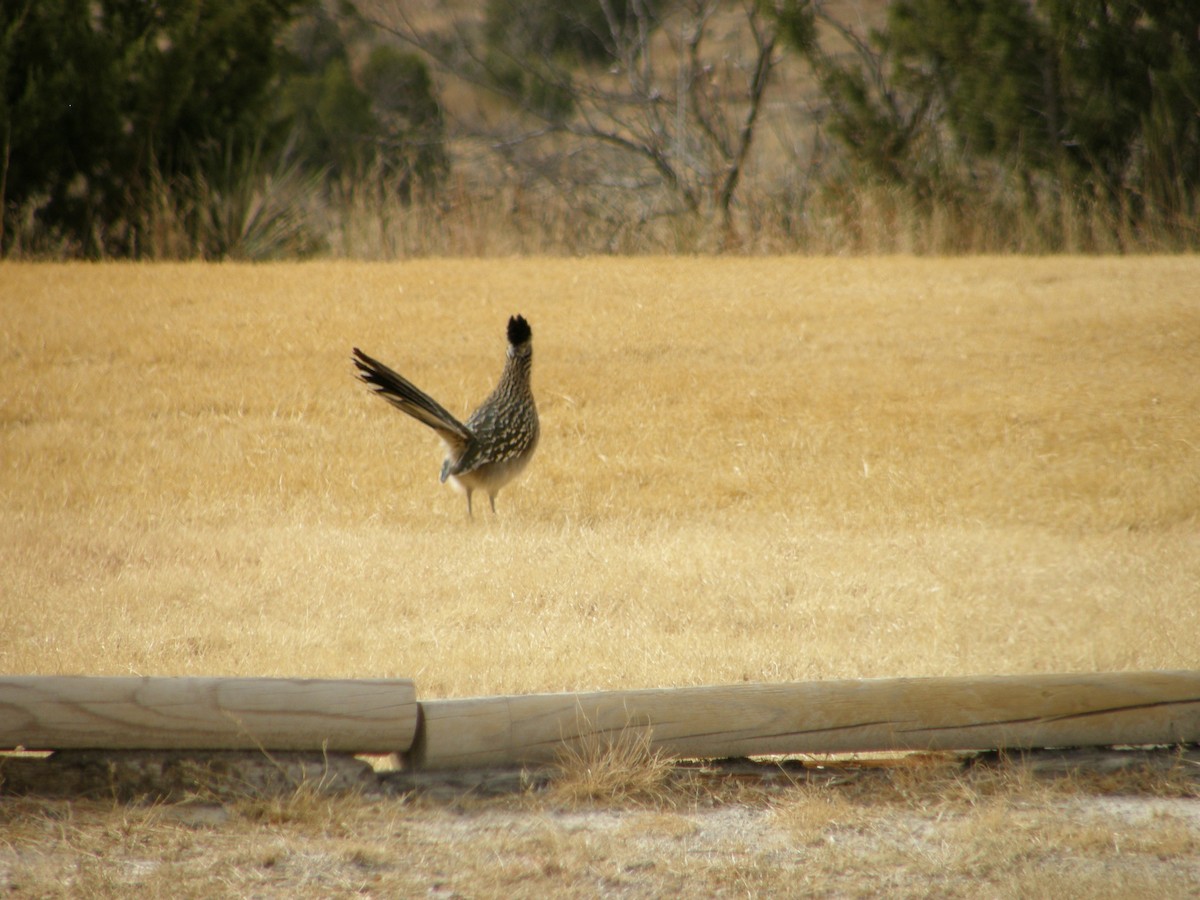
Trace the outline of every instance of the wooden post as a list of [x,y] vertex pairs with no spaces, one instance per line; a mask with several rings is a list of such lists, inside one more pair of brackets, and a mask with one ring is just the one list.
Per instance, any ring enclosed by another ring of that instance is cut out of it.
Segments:
[[414,740],[418,716],[414,684],[407,680],[323,680],[244,678],[11,676],[0,678],[0,748],[51,749],[159,749],[296,750],[344,752],[405,752]]
[[912,678],[519,696],[421,702],[422,722],[409,760],[416,768],[437,769],[547,763],[553,761],[564,746],[578,747],[583,739],[609,740],[625,728],[649,729],[652,747],[677,758],[704,758],[782,754],[920,750],[971,750],[1125,744],[1173,743],[1200,740],[1200,672],[1147,672],[969,678]]

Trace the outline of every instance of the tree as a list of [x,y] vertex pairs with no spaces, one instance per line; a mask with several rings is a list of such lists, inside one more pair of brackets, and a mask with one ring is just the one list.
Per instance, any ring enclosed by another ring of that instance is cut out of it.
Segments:
[[356,71],[340,29],[317,0],[161,0],[15,0],[0,5],[0,255],[18,239],[5,225],[19,216],[47,247],[85,256],[138,256],[157,252],[164,221],[186,236],[173,240],[171,253],[214,256],[310,251],[320,242],[303,220],[302,200],[316,202],[327,177],[381,171],[404,200],[416,189],[432,189],[445,172],[441,114],[426,67],[416,56],[388,47],[371,47]]
[[[805,0],[784,0],[771,10],[785,41],[808,61],[827,102],[827,109],[817,118],[848,151],[853,164],[866,172],[868,177],[909,186],[917,197],[926,198],[932,193],[931,182],[915,163],[929,108],[929,94],[905,92],[893,80],[888,67],[886,36],[875,30],[865,37],[827,12],[822,3]],[[829,31],[848,48],[834,53],[826,49],[827,36],[819,36],[819,24]]]
[[431,193],[450,167],[444,143],[444,120],[428,68],[419,57],[388,45],[373,47],[362,73],[364,89],[376,111],[378,155],[402,199],[407,202],[417,187]]
[[136,0],[15,0],[0,7],[0,134],[4,152],[0,177],[0,219],[34,205],[40,225],[88,255],[138,254],[148,194],[181,173],[221,167],[231,146],[251,147],[272,98],[271,90],[278,66],[277,35],[302,0],[233,0],[220,4],[186,0],[152,4]]
[[[512,168],[572,196],[576,211],[604,216],[615,194],[628,195],[641,205],[640,221],[678,213],[731,226],[733,205],[775,63],[777,28],[757,0],[679,0],[661,4],[644,0],[578,0],[565,6],[549,1],[490,0],[487,26],[479,31],[462,21],[440,32],[418,26],[398,4],[389,18],[374,17],[376,26],[415,47],[443,71],[504,99],[513,114],[477,124],[476,134]],[[741,44],[720,43],[711,30],[718,12],[737,14]]]
[[[351,41],[344,37],[337,22],[319,9],[298,23],[287,39],[292,56],[283,80],[278,115],[282,125],[292,131],[292,152],[307,165],[321,168],[331,180],[346,178],[362,182],[379,176],[407,203],[416,188],[432,192],[449,167],[444,147],[442,113],[427,66],[418,56],[389,45],[360,40],[367,59],[356,70],[351,61]],[[352,15],[345,20],[353,31],[357,21]]]
[[942,0],[899,0],[889,15],[887,36],[880,42],[895,60],[895,82],[911,96],[937,98],[938,108],[968,152],[982,156],[1006,156],[1019,153],[1031,158],[1050,159],[1056,139],[1046,115],[1046,47],[1043,35],[1039,33],[1031,6],[1021,3],[970,0],[949,4]]
[[978,180],[990,166],[1019,174],[1028,187],[1036,178],[1060,191],[1105,205],[1116,216],[1194,223],[1200,196],[1200,4],[1175,0],[1043,0],[1032,5],[1001,0],[897,0],[888,9],[887,28],[863,37],[836,21],[819,5],[815,15],[850,42],[853,63],[830,54],[815,40],[793,42],[816,71],[831,110],[831,131],[856,160],[870,171],[923,197],[955,188],[944,159],[948,152]]
[[1183,0],[1044,0],[1044,26],[1052,56],[1054,97],[1060,141],[1087,187],[1116,205],[1131,204],[1138,213],[1179,215],[1194,222],[1200,206],[1200,4]]

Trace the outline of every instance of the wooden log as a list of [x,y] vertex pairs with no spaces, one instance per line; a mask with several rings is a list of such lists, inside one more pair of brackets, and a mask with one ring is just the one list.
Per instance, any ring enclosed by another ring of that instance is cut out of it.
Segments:
[[30,750],[95,749],[161,749],[290,750],[401,753],[413,744],[418,716],[414,684],[408,680],[318,680],[253,678],[10,676],[0,678],[0,748],[23,747]]
[[551,763],[565,746],[579,750],[587,740],[611,740],[624,729],[649,729],[651,748],[681,758],[919,750],[980,750],[1189,742],[1200,740],[1200,671],[991,677],[910,678],[542,695],[423,701],[421,726],[408,761],[414,766],[429,769]]

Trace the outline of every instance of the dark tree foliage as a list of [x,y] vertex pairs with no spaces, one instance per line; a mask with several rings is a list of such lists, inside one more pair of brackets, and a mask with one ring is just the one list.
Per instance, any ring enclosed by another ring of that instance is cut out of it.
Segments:
[[1056,139],[1044,113],[1047,85],[1046,81],[1047,47],[1028,4],[985,0],[899,0],[891,11],[888,31],[883,43],[897,61],[897,84],[915,96],[935,95],[944,105],[944,114],[964,146],[977,155],[992,156],[1019,153],[1032,158],[1046,158]]
[[138,218],[154,180],[216,163],[230,146],[251,144],[272,98],[271,89],[278,65],[277,34],[300,0],[230,0],[217,4],[196,0],[10,0],[0,5],[0,198],[5,212],[36,202],[42,227],[63,235],[85,255],[138,253]]
[[298,24],[286,42],[293,53],[280,95],[279,115],[292,129],[293,152],[301,159],[321,164],[330,178],[363,179],[382,175],[405,202],[411,199],[415,189],[433,190],[449,168],[444,143],[444,119],[427,65],[416,55],[382,43],[371,48],[356,75],[351,68],[351,45],[335,21],[319,11]]
[[[995,163],[1030,178],[1040,175],[1067,191],[1107,203],[1124,215],[1175,218],[1195,215],[1200,189],[1200,4],[1190,0],[1039,0],[1031,4],[1000,0],[897,0],[888,9],[887,28],[864,38],[832,21],[852,46],[851,61],[828,54],[807,30],[792,42],[813,66],[830,105],[829,129],[867,170],[928,197],[947,176],[940,166],[943,135],[952,139],[957,158],[972,166]],[[813,6],[800,0],[782,5],[802,14]]]
[[410,199],[415,188],[432,189],[448,171],[449,163],[443,140],[444,120],[427,64],[414,54],[400,51],[388,44],[373,48],[362,71],[363,86],[376,112],[378,124],[377,136],[378,156],[405,201]]
[[1098,191],[1114,199],[1129,198],[1159,211],[1200,213],[1195,205],[1200,187],[1200,3],[1185,0],[1043,0],[1053,68],[1054,99],[1060,146]]
[[[34,219],[47,244],[88,257],[143,255],[156,218],[149,211],[170,205],[196,234],[212,229],[211,222],[231,220],[219,230],[238,232],[249,209],[237,209],[236,197],[253,199],[258,185],[281,172],[386,176],[404,200],[418,187],[433,187],[446,169],[441,113],[427,69],[417,57],[386,46],[371,47],[359,71],[353,71],[344,32],[316,0],[2,0],[0,7],[0,255],[7,249],[4,224],[17,215]],[[228,235],[213,239],[193,236],[195,254],[220,256],[230,251]]]

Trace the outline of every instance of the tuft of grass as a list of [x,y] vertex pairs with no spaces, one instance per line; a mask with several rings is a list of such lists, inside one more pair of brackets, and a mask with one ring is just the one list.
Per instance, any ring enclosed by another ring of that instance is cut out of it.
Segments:
[[676,794],[671,785],[675,773],[673,761],[653,748],[651,728],[630,725],[615,734],[584,730],[575,742],[565,742],[559,753],[548,797],[551,803],[569,808],[585,805],[620,806],[631,804],[662,806],[669,805]]
[[332,795],[321,790],[318,784],[311,782],[301,782],[290,793],[278,794],[248,794],[233,801],[230,807],[235,814],[248,821],[265,825],[286,825],[298,828],[324,832],[337,827],[345,811],[356,809],[360,806],[359,798],[353,794]]

